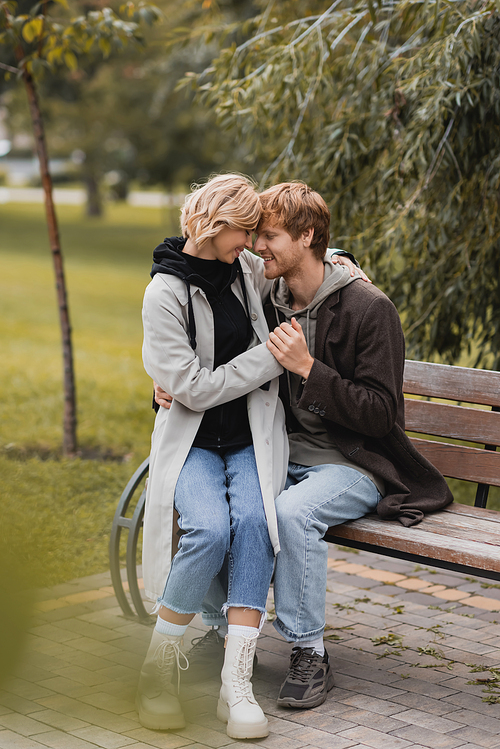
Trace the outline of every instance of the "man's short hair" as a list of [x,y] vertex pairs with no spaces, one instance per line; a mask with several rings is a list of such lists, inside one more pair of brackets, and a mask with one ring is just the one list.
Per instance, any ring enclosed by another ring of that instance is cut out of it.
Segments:
[[242,175],[234,174],[223,174],[213,177],[203,185],[193,185],[193,190],[186,198],[181,213],[181,227],[183,236],[192,240],[197,246],[201,246],[210,239],[214,237],[226,226],[232,229],[241,229],[253,232],[257,227],[261,213],[260,201],[254,183],[248,178]]
[[292,182],[288,183],[282,183],[269,188],[260,194],[262,213],[260,224],[269,224],[282,227],[288,232],[294,241],[298,240],[302,233],[313,227],[314,233],[311,248],[315,256],[320,260],[324,257],[329,241],[330,212],[326,203],[320,195],[304,183],[300,182]]

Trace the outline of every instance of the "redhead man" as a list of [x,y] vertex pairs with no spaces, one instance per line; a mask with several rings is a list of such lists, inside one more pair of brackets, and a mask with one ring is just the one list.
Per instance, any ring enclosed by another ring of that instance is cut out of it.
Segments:
[[334,678],[324,646],[327,544],[322,538],[329,527],[376,511],[384,519],[398,519],[404,526],[418,523],[426,512],[437,510],[453,500],[443,476],[415,450],[404,431],[403,373],[406,348],[398,312],[385,294],[374,286],[364,283],[324,257],[329,239],[330,212],[321,196],[302,183],[286,183],[272,187],[259,195],[263,211],[254,248],[263,257],[265,278],[274,280],[269,303],[264,307],[271,332],[267,346],[286,371],[280,378],[280,394],[285,407],[290,450],[287,486],[276,502],[281,551],[277,556],[274,588],[277,631],[293,645],[289,670],[280,690],[278,705],[307,709],[323,703]]

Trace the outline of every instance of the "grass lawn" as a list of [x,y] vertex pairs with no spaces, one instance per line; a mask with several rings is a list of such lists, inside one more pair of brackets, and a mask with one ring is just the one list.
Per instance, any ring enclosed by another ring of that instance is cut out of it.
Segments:
[[103,219],[86,219],[81,208],[62,206],[59,210],[73,336],[78,402],[78,438],[83,457],[71,461],[60,459],[62,408],[62,360],[53,271],[42,206],[19,204],[0,205],[0,335],[2,352],[0,413],[1,547],[14,552],[7,557],[22,567],[31,585],[44,586],[106,569],[109,531],[117,500],[132,471],[147,456],[153,419],[151,408],[151,385],[141,362],[141,298],[149,279],[152,250],[163,237],[177,230],[166,211],[110,205]]

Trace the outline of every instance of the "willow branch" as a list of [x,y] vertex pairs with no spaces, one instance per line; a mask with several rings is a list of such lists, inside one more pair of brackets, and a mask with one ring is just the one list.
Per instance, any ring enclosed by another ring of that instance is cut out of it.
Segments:
[[17,74],[21,72],[20,68],[18,68],[8,65],[4,63],[0,62],[0,68],[8,72],[12,73]]

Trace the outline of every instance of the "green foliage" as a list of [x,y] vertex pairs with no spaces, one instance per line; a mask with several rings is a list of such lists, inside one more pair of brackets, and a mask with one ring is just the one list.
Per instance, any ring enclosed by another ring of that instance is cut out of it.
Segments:
[[392,632],[383,635],[377,636],[370,638],[372,642],[375,646],[386,644],[400,648],[403,640],[403,636],[397,634]]
[[[217,123],[212,109],[194,101],[193,91],[176,90],[177,83],[190,70],[202,71],[219,49],[213,41],[213,30],[256,11],[250,0],[225,0],[219,3],[190,0],[180,3],[175,0],[158,0],[160,11],[169,23],[157,24],[147,31],[147,45],[131,43],[118,54],[105,60],[98,44],[85,55],[77,54],[78,70],[55,66],[37,82],[46,126],[48,147],[51,154],[67,157],[76,150],[81,162],[77,172],[89,188],[89,202],[92,197],[99,213],[99,201],[95,189],[109,172],[125,186],[132,179],[144,184],[163,184],[174,190],[186,190],[189,184],[204,179],[211,173],[219,171],[247,171],[245,161],[249,151],[235,137],[230,139]],[[29,113],[19,105],[19,98],[11,94],[7,101],[10,130],[26,129]],[[137,8],[148,6],[137,6],[135,13],[127,21],[140,22]],[[196,32],[197,38],[183,43],[186,37]],[[79,0],[70,0],[72,10]]]
[[467,682],[468,685],[477,685],[484,686],[486,687],[482,690],[485,695],[482,699],[482,701],[490,704],[500,704],[500,669],[492,667],[488,668],[488,666],[467,664],[470,669],[470,673],[474,673],[481,672],[481,676],[476,677],[475,679]]
[[[76,427],[77,423],[72,334],[67,301],[66,286],[57,218],[53,201],[52,181],[42,112],[40,108],[36,81],[46,71],[62,67],[74,72],[78,67],[78,55],[87,60],[96,55],[96,50],[105,58],[131,43],[141,41],[138,20],[124,21],[109,8],[89,12],[85,15],[69,19],[52,17],[53,6],[46,0],[31,6],[28,13],[23,13],[15,0],[0,0],[0,45],[14,54],[18,69],[0,62],[0,69],[5,70],[8,77],[14,70],[23,82],[29,106],[30,115],[44,192],[47,226],[54,265],[61,331],[61,338],[65,375],[63,382],[64,397],[63,422],[63,451],[66,456],[75,455],[77,444]],[[121,9],[130,19],[141,18],[141,13],[145,8],[144,21],[159,20],[160,12],[153,6],[144,6],[141,0],[138,7],[130,2]],[[58,0],[59,4],[67,7],[67,0]]]
[[55,0],[61,14],[55,17],[52,3],[47,13],[48,2],[33,3],[28,13],[19,12],[18,3],[13,0],[0,0],[0,46],[15,48],[20,70],[26,70],[31,76],[40,77],[45,71],[60,68],[75,71],[79,65],[79,58],[100,57],[108,58],[112,53],[121,51],[131,43],[142,43],[141,22],[151,24],[160,20],[161,15],[158,8],[140,1],[137,5],[129,1],[120,9],[125,19],[121,18],[110,8],[89,11],[84,15],[68,18],[63,9],[70,11],[67,0]]
[[452,670],[455,662],[453,660],[446,658],[442,650],[436,648],[431,645],[416,648],[421,656],[430,656],[436,659],[436,662],[428,664],[417,663],[415,664],[411,664],[412,667],[425,668],[437,668],[444,665],[448,670]]
[[193,79],[205,103],[216,108],[221,122],[248,142],[253,153],[269,165],[261,183],[301,178],[320,192],[331,206],[334,243],[355,253],[375,282],[388,293],[404,316],[411,357],[453,361],[477,344],[479,362],[497,367],[500,362],[500,272],[498,191],[500,186],[499,122],[500,116],[500,16],[494,1],[404,0],[375,4],[370,0],[325,2],[289,0],[280,3],[260,1],[262,12],[239,30],[248,34],[245,42],[225,46],[210,67]]
[[383,654],[378,656],[378,659],[389,656],[397,656],[402,654],[402,651],[408,649],[403,643],[404,636],[391,632],[386,634],[370,638],[374,646],[379,646],[385,644],[390,648],[386,648]]

